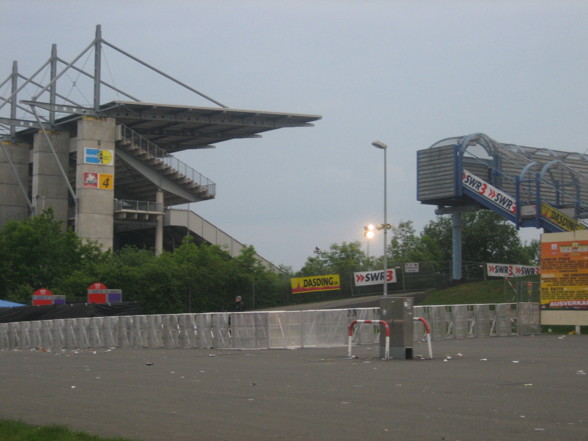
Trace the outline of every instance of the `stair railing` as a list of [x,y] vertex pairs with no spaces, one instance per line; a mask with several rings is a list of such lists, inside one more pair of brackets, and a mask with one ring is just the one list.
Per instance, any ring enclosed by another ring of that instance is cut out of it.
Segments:
[[120,133],[122,140],[127,141],[132,146],[137,146],[143,152],[154,159],[159,159],[164,164],[181,174],[201,187],[205,188],[209,195],[214,196],[216,191],[216,184],[205,176],[198,172],[163,149],[130,128],[124,125],[120,124],[121,129]]

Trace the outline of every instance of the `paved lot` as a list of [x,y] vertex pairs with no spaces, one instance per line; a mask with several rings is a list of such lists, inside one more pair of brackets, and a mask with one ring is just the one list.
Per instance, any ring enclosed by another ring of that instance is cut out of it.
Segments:
[[[26,351],[0,351],[0,417],[38,424],[59,423],[75,429],[107,436],[123,436],[144,441],[224,440],[228,441],[303,440],[460,440],[465,441],[512,440],[588,440],[588,336],[539,336],[475,339],[434,342],[435,360],[379,360],[379,347],[353,347],[358,359],[347,359],[347,348],[280,351],[159,350],[91,350],[58,352]],[[415,346],[415,353],[427,353],[423,344]]]

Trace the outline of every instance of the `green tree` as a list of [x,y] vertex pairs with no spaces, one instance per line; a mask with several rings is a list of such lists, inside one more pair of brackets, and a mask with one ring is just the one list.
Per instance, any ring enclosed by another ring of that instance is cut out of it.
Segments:
[[364,252],[362,251],[360,242],[357,241],[348,243],[343,241],[341,244],[332,244],[328,250],[318,252],[316,257],[309,257],[303,267],[298,274],[300,276],[308,276],[326,274],[339,274],[341,282],[342,292],[345,295],[351,295],[353,272],[367,269],[369,262]]
[[94,265],[80,270],[73,271],[59,283],[60,292],[66,295],[68,299],[76,299],[81,300],[86,298],[88,285],[97,282],[103,283],[109,288],[123,289],[123,300],[128,301],[139,301],[144,288],[143,273],[145,267],[156,259],[152,252],[134,247],[124,247],[120,251],[106,253],[103,259]]
[[53,290],[74,271],[82,271],[100,262],[105,256],[96,244],[82,241],[76,233],[70,230],[63,232],[62,223],[55,220],[52,209],[48,209],[41,214],[22,221],[8,221],[0,231],[0,253],[3,257],[0,261],[0,296],[19,302],[28,302],[32,293],[27,291],[42,288]]
[[[538,263],[539,253],[539,241],[532,241],[528,244],[522,242],[514,225],[493,211],[487,210],[479,210],[474,212],[467,212],[462,215],[462,261],[476,263],[476,267],[485,262],[532,264]],[[439,216],[438,218],[429,222],[424,228],[420,236],[421,241],[406,254],[412,255],[416,258],[420,249],[424,246],[428,251],[421,255],[440,262],[449,262],[452,258],[452,225],[450,216]]]
[[405,221],[392,228],[392,238],[388,247],[388,255],[393,265],[409,262],[430,262],[430,270],[438,270],[443,264],[444,259],[441,246],[437,240],[423,232],[419,235],[416,234],[412,221]]
[[229,301],[230,295],[227,281],[229,256],[217,246],[204,244],[197,245],[191,236],[186,236],[180,247],[172,254],[177,267],[179,283],[178,288],[178,293],[183,299],[184,311],[201,312],[226,309]]
[[300,276],[306,276],[326,274],[347,273],[352,270],[356,271],[363,268],[366,264],[366,258],[365,253],[361,250],[361,246],[360,242],[353,242],[349,243],[343,242],[340,244],[332,244],[328,250],[318,251],[315,257],[308,257],[306,262],[298,274]]
[[247,246],[242,250],[240,255],[231,260],[229,270],[234,276],[231,280],[234,294],[242,296],[246,303],[248,308],[255,308],[275,306],[280,303],[283,296],[282,290],[284,279],[288,279],[286,274],[277,273],[267,268],[257,259],[254,246]]
[[451,259],[452,251],[452,231],[451,216],[437,216],[437,218],[430,221],[423,229],[421,235],[429,237],[436,242],[440,255],[441,260],[447,261]]
[[388,246],[388,255],[395,261],[405,261],[410,260],[409,256],[417,246],[419,239],[413,226],[413,222],[409,220],[410,221],[400,221],[397,226],[393,226],[391,232],[392,237]]
[[73,231],[62,232],[61,223],[54,220],[53,212],[49,210],[40,215],[23,221],[8,222],[0,231],[0,251],[4,257],[0,262],[0,294],[3,298],[24,303],[29,301],[33,290],[40,288],[47,288],[74,301],[82,301],[86,299],[88,286],[95,282],[104,283],[107,287],[121,289],[124,301],[137,301],[141,303],[146,313],[170,313],[233,310],[235,295],[241,295],[247,300],[249,308],[278,305],[286,296],[290,278],[267,268],[257,259],[255,249],[251,246],[244,247],[240,255],[232,259],[221,247],[206,244],[196,245],[189,235],[174,252],[165,252],[158,256],[147,250],[126,247],[117,252],[102,252],[96,244],[83,242]]

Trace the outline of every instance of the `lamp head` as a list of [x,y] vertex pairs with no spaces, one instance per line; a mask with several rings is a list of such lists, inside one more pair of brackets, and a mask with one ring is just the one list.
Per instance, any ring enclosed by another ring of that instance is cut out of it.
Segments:
[[374,147],[385,150],[387,147],[387,145],[381,141],[373,141],[372,144]]
[[364,235],[367,239],[371,239],[375,236],[375,232],[374,231],[376,227],[372,224],[370,224],[366,226],[365,225],[364,230],[365,231]]

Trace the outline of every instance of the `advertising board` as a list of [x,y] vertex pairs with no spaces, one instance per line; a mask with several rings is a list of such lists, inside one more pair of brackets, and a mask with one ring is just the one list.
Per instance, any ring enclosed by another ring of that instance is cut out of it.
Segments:
[[[382,285],[384,282],[384,270],[377,270],[375,271],[359,272],[355,272],[354,275],[355,286]],[[387,278],[386,276],[387,283],[396,283],[397,281],[395,269],[387,269]]]
[[522,265],[514,264],[507,264],[487,263],[486,265],[487,275],[490,277],[520,277],[538,275],[541,273],[541,267],[539,266]]
[[314,292],[325,291],[333,291],[341,289],[340,278],[338,274],[331,275],[325,275],[305,277],[295,278],[291,278],[291,284],[292,294],[297,294]]
[[541,280],[541,310],[588,310],[588,239],[586,240],[568,240],[548,242],[544,240],[541,244],[541,265],[542,269]]

